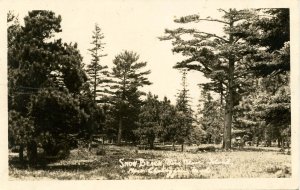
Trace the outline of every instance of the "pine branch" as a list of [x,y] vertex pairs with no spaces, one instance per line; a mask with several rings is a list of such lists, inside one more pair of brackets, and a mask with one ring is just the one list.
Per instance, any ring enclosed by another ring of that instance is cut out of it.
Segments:
[[174,19],[175,24],[176,23],[180,23],[184,24],[186,23],[195,22],[197,23],[201,21],[217,22],[221,23],[230,25],[229,24],[231,23],[221,20],[217,19],[213,19],[209,17],[205,18],[206,19],[201,19],[199,15],[193,14],[195,15],[190,15],[182,17],[181,17],[178,19]]
[[207,19],[199,19],[199,21],[206,21],[213,22],[217,22],[229,25],[231,23],[221,20],[217,19],[213,19],[209,17],[205,18]]
[[[205,34],[209,37],[215,37],[222,40],[227,43],[229,43],[229,41],[224,38],[219,36],[215,34],[205,32],[199,31],[195,31],[195,33],[201,34]],[[196,37],[203,37],[201,36],[193,35]]]

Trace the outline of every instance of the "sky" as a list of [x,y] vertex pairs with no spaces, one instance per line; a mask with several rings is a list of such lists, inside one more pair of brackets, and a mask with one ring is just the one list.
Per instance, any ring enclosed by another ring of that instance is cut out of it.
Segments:
[[[175,64],[183,59],[182,55],[172,53],[172,48],[171,41],[160,41],[158,37],[163,36],[165,28],[172,29],[180,27],[195,28],[207,32],[211,32],[219,34],[222,32],[222,25],[210,22],[210,23],[185,24],[184,26],[173,22],[174,18],[194,14],[199,14],[204,18],[208,16],[220,18],[220,12],[214,7],[209,7],[196,1],[188,1],[189,3],[162,1],[146,1],[130,3],[126,1],[101,1],[96,3],[84,5],[83,4],[75,5],[68,9],[57,7],[48,9],[62,16],[62,32],[59,36],[65,42],[77,42],[80,52],[84,59],[84,63],[88,64],[91,58],[87,49],[91,48],[92,32],[97,22],[104,35],[103,42],[107,44],[104,47],[104,53],[109,55],[102,58],[101,63],[107,65],[110,69],[113,65],[112,61],[116,55],[125,50],[134,51],[140,55],[140,61],[147,61],[147,69],[151,69],[151,73],[148,77],[153,84],[142,89],[146,92],[150,91],[161,99],[166,95],[174,104],[176,101],[176,95],[182,87],[181,84],[182,76],[179,71],[172,68]],[[191,102],[192,108],[195,109],[200,96],[200,92],[199,83],[203,83],[209,81],[200,72],[194,71],[190,71],[187,75],[187,81]],[[19,20],[22,21],[24,17],[28,13],[28,9],[18,9],[13,12],[19,15]]]

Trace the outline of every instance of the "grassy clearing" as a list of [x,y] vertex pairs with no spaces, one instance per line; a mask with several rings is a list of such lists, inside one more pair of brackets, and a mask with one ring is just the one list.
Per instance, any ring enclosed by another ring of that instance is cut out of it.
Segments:
[[68,159],[46,165],[46,166],[34,168],[22,168],[18,167],[14,164],[10,164],[9,173],[10,179],[17,180],[64,179],[62,180],[71,179],[87,180],[102,179],[167,179],[190,178],[249,178],[264,177],[269,178],[286,177],[290,177],[291,173],[291,156],[275,151],[238,150],[226,152],[222,151],[210,152],[200,152],[193,148],[189,147],[186,152],[170,151],[137,150],[132,147],[126,147],[106,146],[106,155],[96,155],[95,151],[90,152],[82,148],[71,151],[71,154]]

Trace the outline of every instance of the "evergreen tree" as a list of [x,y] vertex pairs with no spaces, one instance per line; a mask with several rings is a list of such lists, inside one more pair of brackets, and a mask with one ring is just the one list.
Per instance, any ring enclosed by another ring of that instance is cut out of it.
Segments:
[[255,72],[256,76],[263,77],[273,74],[283,74],[290,71],[290,47],[289,43],[290,39],[290,14],[288,8],[279,8],[274,9],[258,9],[259,13],[264,14],[260,18],[255,20],[252,24],[259,31],[259,35],[242,34],[247,37],[246,40],[252,44],[259,45],[266,49],[265,53],[258,56],[254,66],[252,68]]
[[53,51],[61,51],[61,40],[55,40],[48,42],[44,42],[51,38],[55,32],[61,32],[60,25],[61,17],[55,17],[54,12],[40,11],[32,11],[24,18],[25,26],[12,25],[8,28],[8,32],[13,35],[8,35],[9,39],[8,54],[8,62],[9,78],[9,91],[12,93],[8,96],[12,97],[10,102],[14,104],[9,104],[9,108],[14,109],[25,116],[28,112],[28,105],[31,95],[35,94],[41,87],[49,87],[49,82],[48,82],[53,70],[57,69],[58,58],[57,54],[53,54]]
[[147,95],[147,98],[144,103],[140,110],[138,125],[138,128],[134,131],[136,135],[140,137],[141,141],[145,141],[149,144],[150,148],[150,149],[154,149],[154,144],[155,138],[157,138],[161,132],[160,119],[160,103],[157,96],[153,95],[149,92]]
[[[61,141],[63,135],[65,140],[69,134],[78,131],[82,125],[80,125],[81,116],[85,115],[84,111],[78,107],[78,97],[86,80],[86,76],[82,68],[82,60],[76,44],[62,44],[61,39],[54,39],[55,34],[61,31],[61,17],[56,15],[51,11],[31,11],[24,19],[24,26],[9,23],[8,30],[8,65],[9,113],[9,117],[18,118],[19,122],[24,123],[24,125],[20,125],[18,129],[14,127],[14,123],[10,121],[9,126],[11,139],[14,139],[19,142],[21,146],[26,146],[28,158],[31,164],[36,164],[37,148],[37,143],[42,143],[43,147],[46,140],[44,134],[48,134],[52,137],[58,137],[51,140]],[[25,135],[20,142],[19,131],[23,131],[22,134],[26,133],[32,135]],[[57,151],[60,149],[55,143],[54,145]],[[8,15],[8,22],[12,18]],[[68,146],[67,142],[63,143]]]
[[[118,122],[118,134],[117,143],[120,144],[121,142],[123,132],[124,133],[132,137],[132,128],[134,128],[136,122],[137,122],[139,110],[142,102],[141,103],[140,97],[145,94],[138,89],[141,87],[152,84],[146,77],[146,75],[150,74],[150,70],[142,71],[142,69],[146,66],[147,62],[138,62],[139,57],[136,53],[128,51],[124,51],[115,57],[113,61],[114,66],[111,73],[113,80],[114,85],[111,86],[112,91],[115,91],[113,96],[112,101],[115,106],[115,117]],[[127,125],[127,130],[123,128],[123,124]]]
[[246,39],[252,44],[257,44],[267,50],[256,55],[256,61],[251,69],[257,78],[253,80],[252,84],[253,88],[249,91],[248,95],[244,98],[239,107],[248,111],[239,118],[242,125],[250,126],[257,140],[257,144],[262,140],[266,140],[268,145],[271,145],[270,141],[277,139],[279,147],[284,137],[287,142],[291,134],[289,133],[291,116],[290,117],[290,110],[289,73],[290,67],[290,46],[289,42],[290,38],[289,24],[289,9],[261,9],[263,10],[258,10],[263,16],[252,23],[251,24],[258,28],[260,35],[250,35],[246,33],[241,34],[247,37]]
[[33,139],[35,134],[34,129],[34,124],[32,118],[24,117],[14,110],[9,110],[8,115],[8,142],[9,148],[11,148],[16,145],[19,145],[19,159],[22,163],[24,160],[24,154],[23,154],[25,146],[30,143],[30,139]]
[[55,78],[53,82],[59,80],[63,81],[57,86],[61,86],[67,88],[69,92],[73,94],[74,96],[77,95],[78,97],[84,88],[83,87],[87,81],[87,75],[84,70],[84,66],[82,62],[82,57],[78,49],[77,48],[77,43],[72,44],[72,43],[68,44],[64,43],[62,51],[58,58],[58,69],[54,71],[51,71],[52,77],[55,71],[59,78]]
[[188,139],[192,126],[193,119],[192,116],[192,110],[190,105],[189,104],[189,99],[187,86],[187,82],[186,75],[187,75],[186,70],[182,70],[182,89],[179,94],[177,98],[176,107],[176,114],[174,124],[176,128],[176,133],[175,137],[177,140],[181,145],[181,149],[183,152],[183,148],[184,144]]
[[170,100],[166,97],[165,96],[162,102],[161,100],[160,115],[159,113],[160,119],[160,125],[162,128],[162,132],[161,139],[162,137],[163,141],[172,142],[173,144],[173,148],[175,151],[175,143],[176,139],[175,138],[176,132],[174,122],[175,122],[174,120],[176,113],[176,109],[174,105],[172,105]]
[[253,85],[253,90],[255,87],[255,90],[251,91],[248,95],[244,97],[237,108],[237,113],[240,113],[237,116],[237,121],[240,127],[247,129],[250,129],[253,135],[253,143],[257,143],[257,147],[261,141],[266,141],[266,145],[270,146],[272,140],[277,140],[278,146],[282,145],[282,141],[288,142],[290,137],[289,129],[291,124],[290,99],[290,91],[288,83],[289,79],[289,75],[281,75],[281,74],[274,77],[268,77],[264,78],[256,79],[256,84]]
[[186,70],[182,70],[182,84],[181,82],[182,88],[179,93],[177,98],[177,103],[176,107],[178,111],[183,111],[181,112],[187,113],[191,111],[190,104],[189,106],[190,100],[190,98],[188,92],[189,91],[187,87],[187,72]]
[[95,31],[94,29],[92,39],[94,40],[90,43],[94,46],[88,51],[90,51],[92,58],[91,63],[87,65],[87,72],[89,76],[89,82],[92,89],[93,98],[95,102],[103,100],[106,96],[108,91],[108,87],[107,83],[111,81],[108,78],[108,74],[107,66],[103,64],[100,64],[101,58],[108,55],[102,53],[104,48],[105,43],[103,43],[104,36],[98,24],[95,24]]
[[204,88],[201,92],[201,97],[199,101],[198,112],[199,118],[199,122],[203,131],[205,132],[205,142],[210,144],[211,143],[217,144],[217,143],[221,142],[221,134],[223,133],[222,129],[223,119],[223,114],[222,107],[219,101],[218,100],[214,100],[210,92],[205,89]]
[[29,114],[33,119],[35,126],[34,130],[36,135],[34,137],[40,137],[39,141],[42,145],[44,150],[47,155],[57,155],[60,150],[68,151],[70,149],[69,144],[70,136],[71,134],[76,135],[81,128],[81,119],[83,118],[82,114],[86,114],[80,110],[80,105],[78,99],[74,99],[70,94],[63,91],[55,90],[40,90],[37,95],[32,97],[32,102],[29,109],[30,110]]
[[[61,18],[55,16],[53,12],[45,11],[31,11],[24,19],[25,26],[21,26],[18,24],[13,24],[8,27],[8,58],[9,104],[8,111],[16,111],[20,121],[29,120],[33,119],[29,117],[29,107],[32,97],[42,88],[49,87],[49,80],[48,80],[52,70],[57,67],[57,57],[53,54],[53,50],[60,49],[61,44],[59,40],[55,40],[50,42],[44,42],[52,38],[54,32],[61,32],[60,25]],[[37,136],[24,136],[24,138],[31,137],[22,141],[20,145],[22,148],[24,142],[28,150],[28,159],[34,165],[36,161],[36,138],[31,138]],[[25,131],[32,128],[25,125],[20,127],[19,131]],[[36,135],[33,127],[33,131],[29,133]],[[14,136],[15,139],[18,139],[18,136]],[[26,123],[34,123],[29,121]],[[8,128],[13,129],[13,126]],[[20,158],[22,155],[20,151]],[[11,113],[9,116],[13,116]]]
[[[252,63],[251,59],[253,55],[260,51],[257,45],[252,45],[246,41],[245,42],[244,36],[238,35],[242,32],[246,31],[252,34],[257,30],[252,24],[245,28],[243,24],[251,22],[256,15],[251,10],[241,10],[231,9],[227,10],[219,9],[223,14],[222,18],[218,19],[209,17],[205,18],[202,18],[198,15],[185,16],[174,20],[178,23],[201,22],[205,21],[212,22],[224,25],[224,36],[220,36],[216,34],[206,32],[195,29],[188,29],[180,28],[173,30],[166,29],[166,36],[159,38],[162,40],[169,40],[173,39],[173,52],[180,53],[188,58],[185,60],[177,63],[175,67],[178,68],[186,68],[204,73],[204,76],[211,79],[214,84],[215,88],[220,89],[220,94],[224,88],[225,94],[225,99],[224,140],[224,148],[227,149],[231,148],[231,131],[233,115],[233,109],[240,98],[239,94],[243,93],[247,84],[247,75],[251,73],[247,72]],[[183,38],[182,35],[189,35],[192,39]]]

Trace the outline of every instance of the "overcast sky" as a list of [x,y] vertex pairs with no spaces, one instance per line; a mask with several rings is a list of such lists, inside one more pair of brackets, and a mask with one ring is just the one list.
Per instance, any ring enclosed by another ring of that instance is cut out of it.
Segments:
[[[87,64],[91,61],[88,49],[92,47],[90,43],[95,23],[98,23],[105,37],[103,41],[106,43],[103,52],[109,54],[101,60],[101,64],[106,64],[111,68],[114,57],[124,50],[130,50],[136,52],[140,55],[140,61],[147,61],[147,68],[151,70],[151,74],[149,76],[149,80],[154,83],[150,86],[143,89],[147,92],[149,91],[158,95],[161,100],[165,95],[175,103],[176,95],[181,88],[181,75],[178,70],[172,68],[176,62],[183,59],[180,55],[172,53],[171,48],[172,48],[171,41],[160,41],[158,37],[164,35],[165,28],[174,29],[183,25],[173,23],[173,18],[193,14],[200,14],[201,17],[221,17],[216,7],[209,7],[196,1],[187,1],[190,3],[183,3],[183,1],[179,1],[175,3],[168,1],[142,1],[142,3],[126,3],[126,1],[115,1],[111,2],[105,1],[91,4],[82,4],[68,9],[57,7],[50,9],[62,16],[62,32],[60,36],[64,42],[77,42],[79,50],[84,58],[84,63]],[[188,87],[193,107],[197,104],[200,94],[200,90],[197,84],[207,81],[200,72],[190,71],[187,77]],[[219,34],[222,30],[222,25],[214,23],[199,23],[184,25],[184,27],[194,27],[207,32],[215,32]],[[13,11],[19,15],[19,19],[23,20],[29,9],[18,9]]]

